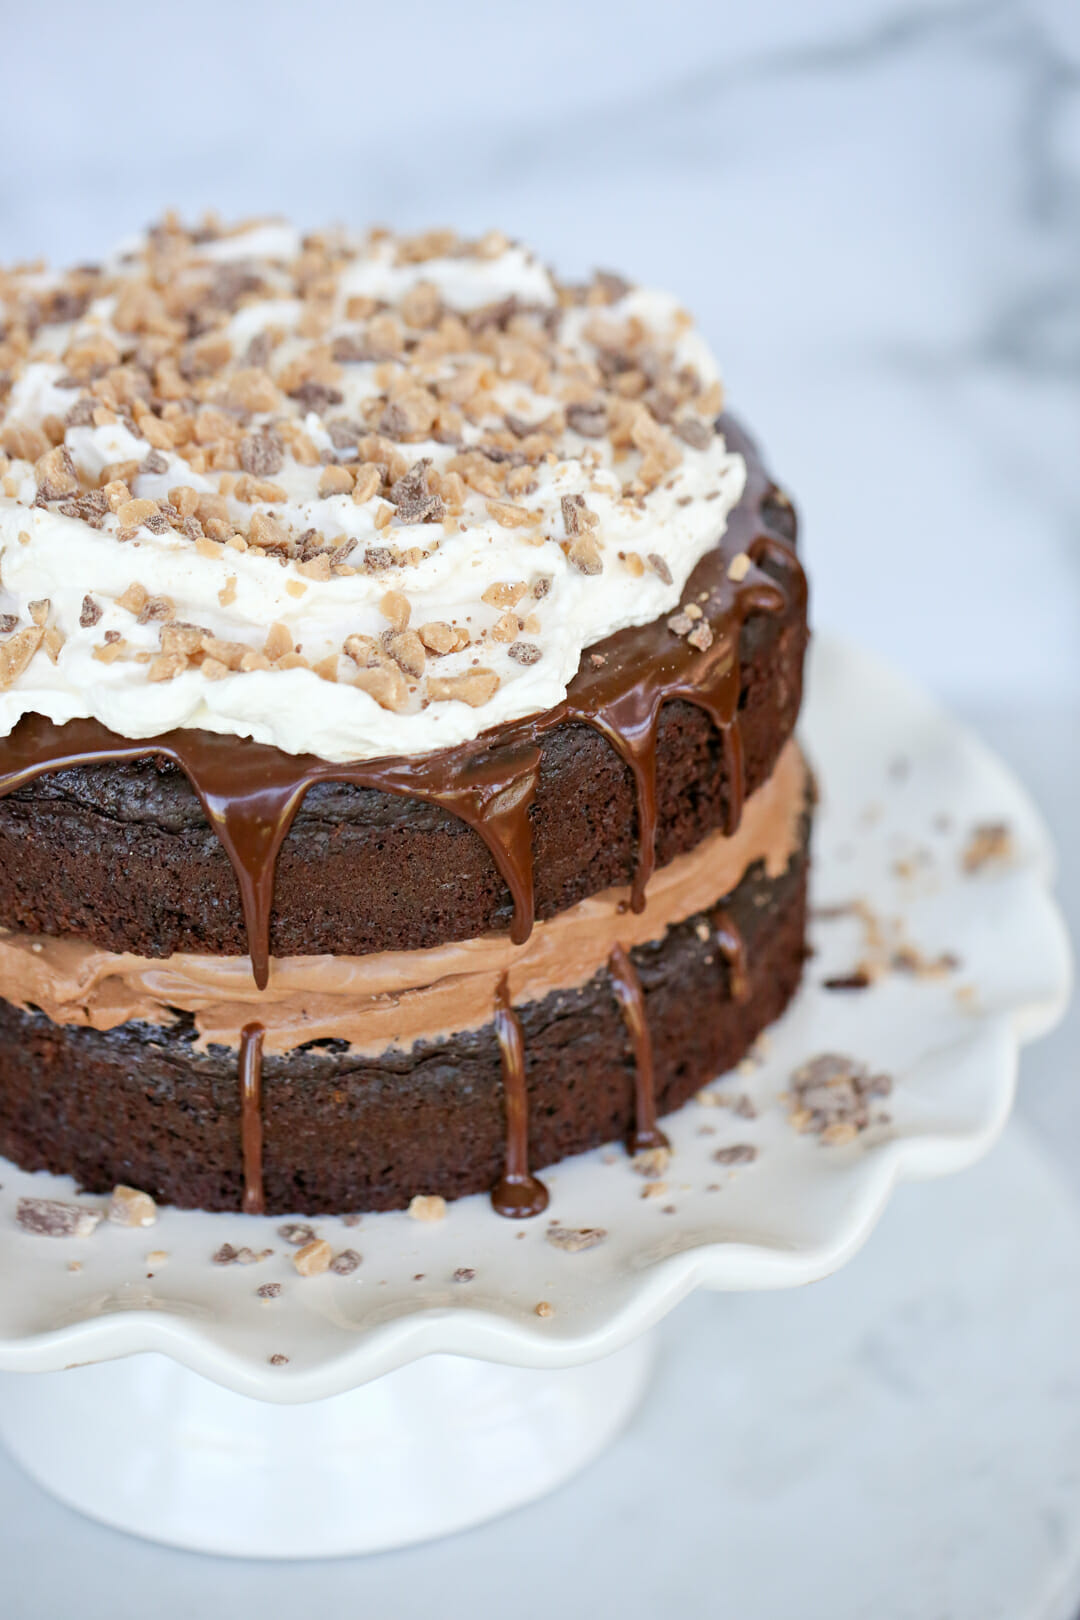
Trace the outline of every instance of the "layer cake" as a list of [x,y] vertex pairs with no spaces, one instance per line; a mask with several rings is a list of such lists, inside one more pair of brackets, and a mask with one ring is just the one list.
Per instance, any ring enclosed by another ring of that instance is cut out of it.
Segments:
[[803,962],[810,782],[795,739],[807,625],[793,509],[724,405],[710,350],[676,300],[604,273],[568,286],[504,236],[300,234],[280,221],[187,230],[171,217],[100,265],[4,275],[0,370],[0,1152],[27,1168],[69,1173],[94,1192],[122,1182],[183,1206],[282,1212],[373,1210],[488,1190],[502,1214],[537,1214],[546,1204],[541,1168],[605,1140],[660,1147],[660,1117],[740,1059],[797,988]]

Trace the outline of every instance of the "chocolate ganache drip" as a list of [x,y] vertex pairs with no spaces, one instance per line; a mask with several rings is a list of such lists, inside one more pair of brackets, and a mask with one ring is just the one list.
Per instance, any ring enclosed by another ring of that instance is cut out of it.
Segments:
[[527,1100],[524,1039],[520,1021],[510,1002],[507,974],[503,974],[497,988],[494,1024],[500,1051],[506,1114],[506,1150],[504,1172],[491,1192],[491,1203],[498,1214],[512,1218],[530,1217],[542,1212],[549,1203],[546,1187],[529,1171]]
[[635,1066],[635,1123],[629,1146],[632,1153],[668,1146],[667,1139],[657,1124],[654,1067],[652,1045],[646,1016],[644,995],[638,973],[622,945],[616,945],[609,960],[609,972],[614,993],[619,1002],[632,1043]]
[[[631,903],[640,912],[655,863],[657,731],[663,703],[680,698],[704,709],[720,732],[727,790],[725,832],[735,832],[741,817],[744,792],[740,711],[739,635],[748,617],[804,607],[807,583],[794,548],[794,514],[785,496],[769,480],[749,439],[725,416],[717,427],[747,462],[747,485],[718,545],[698,562],[682,595],[708,636],[685,637],[667,619],[621,630],[587,651],[562,703],[547,711],[429,756],[334,764],[311,756],[294,756],[251,740],[183,728],[138,741],[118,736],[95,720],[78,719],[59,726],[42,716],[26,715],[0,744],[0,797],[53,770],[162,756],[185,773],[236,874],[254,980],[261,990],[269,984],[271,924],[277,857],[308,789],[317,782],[339,781],[428,802],[453,814],[483,840],[513,900],[512,941],[525,943],[534,923],[533,852],[529,808],[536,793],[542,738],[565,723],[582,722],[603,734],[633,773],[636,790],[638,853]],[[259,1040],[253,1033],[241,1052],[245,1179],[244,1208],[258,1208],[261,1198],[261,1122],[259,1118]],[[508,1005],[496,1011],[509,1103],[521,1066],[514,1054],[521,1029]]]
[[713,939],[727,966],[731,999],[738,1003],[744,1002],[749,994],[749,979],[745,943],[734,920],[722,906],[712,916]]
[[265,1201],[263,1179],[262,1064],[264,1029],[259,1023],[249,1023],[241,1032],[239,1071],[241,1109],[241,1136],[244,1182],[242,1206],[245,1213],[265,1214]]

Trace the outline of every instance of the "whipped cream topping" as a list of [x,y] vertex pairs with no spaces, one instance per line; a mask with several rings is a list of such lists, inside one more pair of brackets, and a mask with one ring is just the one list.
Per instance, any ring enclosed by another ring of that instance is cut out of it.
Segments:
[[335,762],[428,752],[560,702],[585,650],[621,627],[648,622],[677,606],[691,568],[721,536],[745,483],[745,464],[712,429],[722,396],[711,352],[673,299],[601,273],[586,287],[561,286],[530,252],[494,233],[471,244],[448,233],[301,236],[280,221],[186,231],[170,219],[102,264],[58,275],[33,267],[1,275],[0,400],[0,736],[30,711],[60,722],[87,715],[134,739],[185,726],[240,735]]

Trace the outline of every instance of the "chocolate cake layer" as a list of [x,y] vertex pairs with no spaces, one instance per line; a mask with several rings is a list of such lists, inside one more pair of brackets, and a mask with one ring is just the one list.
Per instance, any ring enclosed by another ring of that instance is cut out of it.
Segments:
[[[72,1173],[86,1189],[102,1193],[120,1181],[186,1207],[240,1209],[244,1182],[236,1051],[220,1048],[198,1052],[190,1019],[166,1028],[134,1022],[106,1032],[53,1025],[45,1016],[0,1002],[0,1152],[26,1168]],[[265,1207],[273,1213],[401,1208],[419,1191],[453,1197],[490,1188],[504,1169],[506,1131],[502,1069],[493,1025],[362,1060],[336,1042],[318,1042],[263,1063],[263,1103]],[[780,1014],[798,985],[804,954],[808,821],[801,847],[782,876],[770,879],[758,865],[722,903],[668,930],[664,938],[630,953],[642,984],[655,1061],[656,1100],[661,1113],[679,1107],[699,1086],[739,1061],[759,1032]],[[630,1036],[606,972],[580,987],[517,1006],[525,1041],[530,1164],[536,1168],[629,1132],[633,1125],[635,1068]],[[732,997],[732,975],[713,932],[725,919],[736,926],[745,946],[746,988],[741,1000]]]
[[[0,799],[0,926],[88,940],[107,949],[159,958],[180,951],[242,956],[249,944],[233,869],[183,770],[163,757],[53,769]],[[367,786],[326,780],[310,787],[277,859],[269,947],[276,956],[414,949],[472,937],[510,925],[511,895],[478,831],[440,805]],[[799,715],[807,629],[805,592],[793,554],[767,545],[756,568],[782,585],[783,612],[749,612],[738,633],[738,712],[743,781],[732,785],[732,755],[712,716],[696,704],[674,696],[660,709],[655,754],[657,863],[663,865],[738,817],[742,799],[767,779]],[[630,767],[599,728],[570,720],[536,732],[540,761],[535,797],[529,811],[536,918],[548,918],[589,895],[630,881],[639,857],[639,795]],[[721,546],[748,545],[764,530],[795,544],[795,513],[764,472],[756,448],[737,424],[724,417],[723,432],[748,463],[748,489],[730,517]],[[602,641],[582,663],[662,658],[673,638],[660,619],[654,627]],[[491,733],[492,745],[521,732],[521,725]],[[707,559],[693,576],[712,579]]]
[[[237,956],[248,949],[235,876],[185,777],[175,766],[147,763],[85,767],[48,775],[0,801],[0,926],[91,940],[104,948],[158,957],[184,950]],[[270,948],[276,956],[424,948],[510,925],[510,895],[480,837],[453,815],[434,806],[343,783],[312,787],[278,859]],[[590,894],[631,881],[637,856],[636,798],[631,772],[599,734],[583,725],[566,725],[544,741],[538,791],[531,814],[538,918],[548,918]],[[728,788],[720,738],[706,714],[688,703],[673,700],[661,715],[657,759],[658,807],[657,860],[660,865],[691,849],[724,820]],[[754,619],[744,633],[741,727],[748,794],[765,780],[795,724],[800,697],[805,624]]]

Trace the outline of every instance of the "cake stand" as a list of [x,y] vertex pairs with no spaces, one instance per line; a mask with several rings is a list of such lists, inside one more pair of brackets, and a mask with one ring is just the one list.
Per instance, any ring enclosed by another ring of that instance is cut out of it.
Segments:
[[[298,1276],[279,1219],[165,1210],[146,1231],[101,1225],[86,1239],[33,1237],[13,1222],[20,1195],[75,1197],[71,1181],[0,1165],[0,1435],[26,1469],[62,1499],[111,1524],[177,1545],[230,1554],[294,1557],[372,1551],[461,1529],[544,1493],[585,1464],[624,1424],[646,1384],[651,1327],[694,1289],[774,1289],[817,1280],[838,1268],[864,1243],[898,1182],[959,1171],[988,1151],[1010,1113],[1021,1043],[1049,1029],[1068,998],[1068,938],[1050,894],[1053,857],[1041,820],[1020,785],[981,743],[901,678],[850,646],[820,640],[813,654],[802,735],[824,791],[815,836],[813,954],[802,993],[747,1065],[664,1123],[674,1151],[661,1181],[642,1178],[619,1148],[600,1149],[545,1171],[551,1209],[527,1224],[499,1220],[484,1197],[463,1200],[430,1224],[399,1214],[312,1221],[320,1236],[363,1257],[348,1275]],[[855,1140],[832,1142],[795,1127],[792,1075],[809,1057],[844,1053],[893,1080]],[[251,1263],[214,1263],[222,1244],[267,1254]]]

